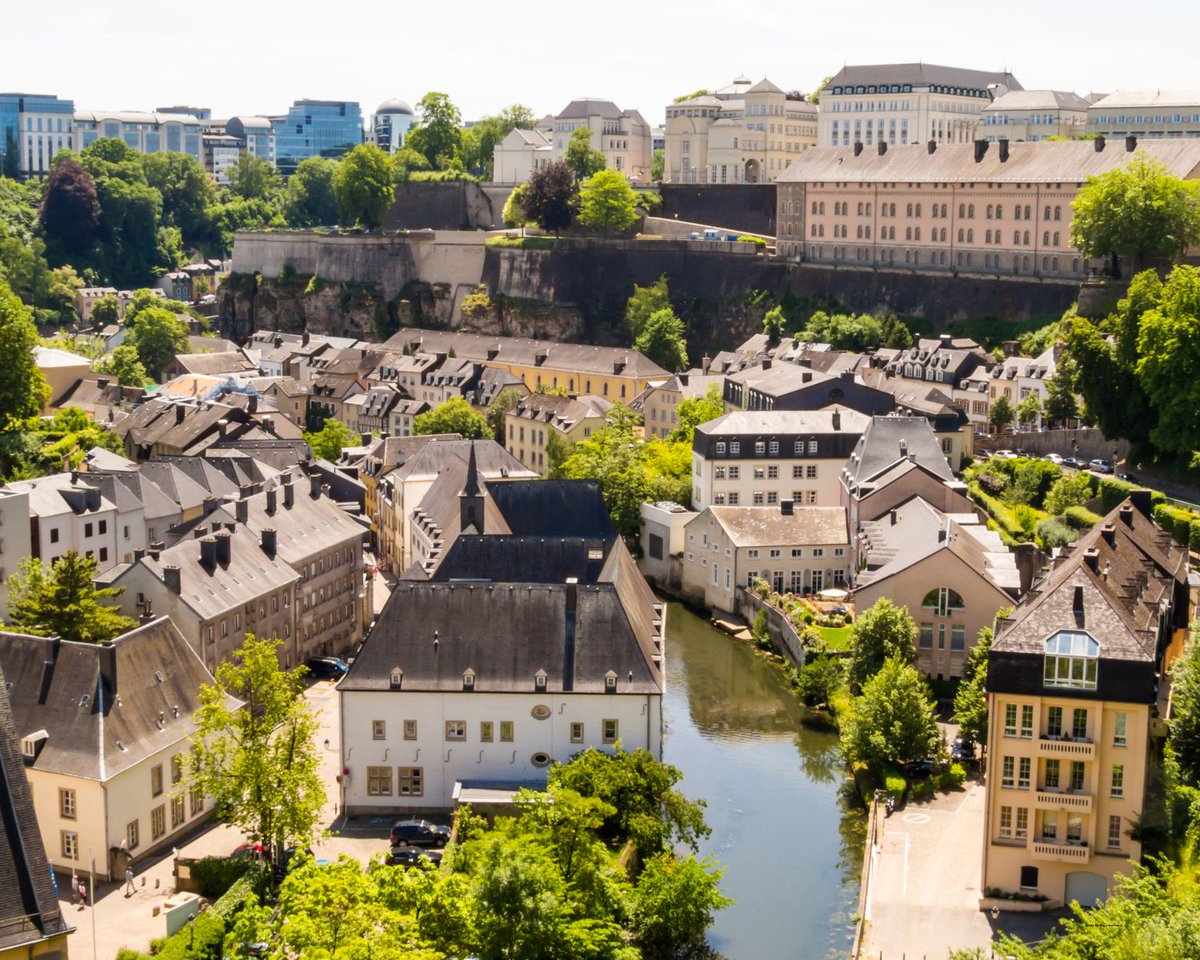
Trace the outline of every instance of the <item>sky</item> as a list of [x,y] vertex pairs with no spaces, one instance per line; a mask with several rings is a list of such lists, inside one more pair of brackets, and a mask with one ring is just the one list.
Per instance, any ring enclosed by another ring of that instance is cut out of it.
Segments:
[[640,111],[651,124],[663,123],[665,105],[681,93],[726,85],[741,73],[755,81],[766,75],[782,88],[809,91],[846,64],[920,61],[987,70],[1010,69],[1024,87],[1109,92],[1116,89],[1200,89],[1200,73],[1189,42],[1170,42],[1170,37],[1194,39],[1200,26],[1200,4],[1192,0],[1141,0],[1135,5],[1109,0],[1013,0],[979,3],[920,0],[688,0],[457,0],[417,3],[412,0],[246,0],[173,6],[157,0],[57,0],[48,9],[32,3],[5,4],[0,90],[58,94],[82,109],[149,109],[178,104],[211,107],[214,116],[283,113],[296,98],[357,100],[366,116],[384,99],[399,97],[414,105],[426,91],[445,91],[469,121],[521,102],[540,115],[556,113],[577,96],[601,97]]

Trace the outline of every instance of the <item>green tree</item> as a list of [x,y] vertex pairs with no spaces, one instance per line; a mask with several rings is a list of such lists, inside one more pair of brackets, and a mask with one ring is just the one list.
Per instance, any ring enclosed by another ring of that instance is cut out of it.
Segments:
[[1046,513],[1056,516],[1061,515],[1069,508],[1075,506],[1083,506],[1093,498],[1089,475],[1081,470],[1062,476],[1053,483],[1045,497],[1043,507]]
[[122,343],[108,354],[102,357],[93,364],[93,370],[97,373],[115,377],[121,386],[143,386],[147,379],[146,369],[139,359],[137,348],[133,344]]
[[513,189],[505,203],[502,213],[502,219],[506,226],[523,228],[527,220],[524,206],[526,190],[525,184],[519,184]]
[[1015,417],[1015,411],[1011,402],[1007,397],[1002,395],[990,404],[988,416],[989,424],[997,431],[1010,427]]
[[962,677],[954,696],[953,707],[953,720],[959,727],[960,736],[974,744],[986,744],[987,731],[986,677],[988,658],[993,637],[992,627],[984,627],[979,630],[976,643],[968,652],[963,668]]
[[637,220],[636,206],[637,198],[627,179],[617,170],[601,170],[583,182],[580,188],[580,209],[578,218],[581,225],[590,230],[598,231],[606,236],[627,231]]
[[333,187],[341,223],[361,225],[370,228],[379,227],[392,203],[394,194],[390,161],[387,154],[374,144],[363,144],[353,148],[337,165],[333,178]]
[[565,155],[565,162],[577,181],[582,182],[604,170],[607,162],[603,153],[592,148],[591,130],[585,126],[574,130],[569,139]]
[[901,658],[888,659],[864,685],[860,696],[856,697],[842,723],[841,750],[847,763],[862,762],[877,773],[887,764],[904,764],[930,758],[938,745],[938,731],[934,708],[924,676]]
[[678,425],[668,438],[672,441],[685,443],[690,451],[693,440],[695,427],[723,415],[724,409],[721,388],[718,384],[711,384],[702,396],[685,398],[677,406]]
[[461,397],[455,396],[431,410],[414,417],[413,429],[414,435],[429,435],[449,433],[457,433],[467,439],[484,439],[491,435],[488,420]]
[[575,444],[556,430],[552,429],[548,432],[546,446],[546,478],[551,479],[565,479],[564,472],[564,464],[574,452]]
[[1075,375],[1073,361],[1064,355],[1059,361],[1056,373],[1045,381],[1047,392],[1044,413],[1045,418],[1053,423],[1060,423],[1080,417],[1075,392]]
[[650,859],[639,879],[633,899],[632,917],[642,955],[647,960],[672,960],[681,956],[696,956],[705,952],[707,931],[715,913],[734,902],[722,893],[719,884],[724,872],[710,860],[698,860],[691,856],[679,858],[665,852]]
[[634,285],[633,292],[626,303],[625,318],[631,337],[635,340],[641,335],[650,317],[661,310],[671,309],[667,275],[663,274],[654,282],[645,286]]
[[687,353],[684,324],[670,308],[658,311],[650,316],[645,327],[634,343],[634,348],[653,362],[670,372],[676,372],[687,368]]
[[820,706],[830,704],[845,682],[845,672],[841,658],[827,653],[822,653],[807,659],[797,676],[796,685],[797,692],[809,706]]
[[214,684],[201,686],[192,751],[186,756],[187,786],[215,799],[217,818],[241,829],[250,839],[276,849],[308,843],[314,835],[325,796],[314,739],[318,725],[302,698],[303,670],[283,670],[279,658],[280,640],[249,635],[235,657],[218,664]]
[[709,92],[707,88],[700,88],[689,93],[677,96],[673,99],[673,103],[677,104],[689,100],[708,95]]
[[230,192],[246,200],[267,200],[278,191],[281,179],[277,169],[270,163],[248,151],[239,152],[237,163],[228,169]]
[[136,349],[138,357],[145,369],[156,378],[161,374],[162,370],[177,354],[189,352],[190,347],[187,324],[168,309],[158,306],[149,306],[136,313],[132,322],[127,321],[128,331],[125,341]]
[[1121,257],[1131,257],[1139,267],[1150,257],[1175,258],[1200,241],[1200,183],[1173,176],[1161,162],[1139,153],[1128,163],[1098,176],[1089,177],[1073,202],[1074,217],[1071,227],[1071,243],[1087,258],[1111,257],[1115,273]]
[[1021,425],[1027,428],[1036,421],[1042,412],[1042,403],[1038,394],[1032,391],[1018,403],[1017,413],[1018,419]]
[[119,304],[117,298],[110,294],[99,299],[93,304],[90,314],[90,319],[94,328],[101,329],[107,326],[119,324],[120,318]]
[[820,96],[824,90],[832,80],[834,76],[830,75],[825,77],[809,96],[809,101],[814,104],[819,104]]
[[534,172],[526,184],[524,199],[524,208],[527,220],[536,223],[542,230],[553,231],[556,237],[573,222],[575,214],[575,184],[569,168],[562,161],[555,161]]
[[1191,785],[1200,784],[1200,634],[1194,625],[1183,652],[1171,667],[1171,714],[1168,721],[1169,741],[1183,781]]
[[413,173],[432,170],[429,162],[423,154],[407,146],[399,149],[392,155],[393,176],[396,182],[405,182],[411,180]]
[[283,198],[284,216],[290,226],[299,227],[330,226],[338,223],[338,204],[334,189],[334,174],[339,165],[337,160],[321,157],[310,157],[301,161],[287,183]]
[[817,311],[809,319],[804,329],[796,335],[797,339],[812,343],[829,343],[834,349],[856,351],[868,351],[881,346],[884,338],[883,326],[877,318],[868,314],[855,315],[833,314]]
[[406,146],[424,156],[432,169],[445,169],[458,154],[462,137],[460,113],[447,94],[439,92],[428,92],[417,104],[418,121],[409,132],[406,139]]
[[915,661],[915,642],[917,635],[917,626],[909,614],[906,606],[898,606],[885,596],[857,616],[850,640],[850,661],[848,675],[852,692],[857,693],[883,665],[885,661],[893,659],[909,665]]
[[340,457],[342,448],[359,445],[361,436],[342,422],[332,418],[324,420],[321,430],[302,434],[316,458],[334,462]]
[[1158,302],[1141,314],[1137,342],[1138,359],[1136,369],[1140,384],[1155,413],[1155,418],[1149,434],[1150,441],[1159,450],[1189,457],[1200,448],[1200,378],[1195,374],[1200,368],[1200,270],[1191,266],[1179,266],[1172,270],[1162,285]]
[[502,446],[506,445],[506,414],[513,409],[527,393],[524,389],[513,387],[507,387],[500,392],[488,406],[485,416],[488,424],[490,437]]
[[9,625],[17,631],[40,636],[55,636],[74,642],[102,643],[136,627],[137,621],[121,614],[117,606],[102,603],[120,595],[124,588],[97,588],[92,581],[98,573],[98,564],[91,556],[81,556],[74,550],[69,550],[55,559],[49,570],[37,558],[29,557],[19,563],[17,572],[9,578]]
[[100,220],[100,206],[95,184],[86,170],[74,157],[67,155],[57,161],[47,179],[40,214],[42,228],[51,249],[55,252],[58,262],[79,257],[90,247]]
[[777,343],[784,337],[787,322],[781,307],[777,305],[765,313],[763,324],[763,332],[767,337],[769,343]]
[[165,151],[141,155],[140,159],[147,183],[159,192],[162,198],[162,215],[164,224],[180,228],[185,244],[194,245],[211,239],[211,224],[207,210],[215,200],[215,191],[211,178],[197,159],[189,154]]
[[4,281],[0,278],[0,426],[40,414],[49,399],[49,388],[34,359],[33,349],[38,343],[37,331],[29,311],[13,293]]
[[662,148],[658,148],[653,151],[651,163],[651,180],[655,182],[662,182],[665,172],[665,150]]
[[913,337],[907,325],[894,314],[890,314],[881,321],[881,329],[883,337],[883,346],[892,349],[909,349],[913,343]]

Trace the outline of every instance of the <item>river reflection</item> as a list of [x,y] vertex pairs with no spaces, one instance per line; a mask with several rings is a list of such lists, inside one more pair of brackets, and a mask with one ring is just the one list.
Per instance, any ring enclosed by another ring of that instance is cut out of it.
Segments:
[[842,774],[837,762],[835,734],[805,724],[806,711],[789,693],[779,672],[743,643],[733,640],[674,602],[668,610],[667,678],[665,759],[683,770],[685,793],[708,801],[707,820],[713,831],[700,852],[715,854],[725,867],[724,891],[738,903],[719,914],[709,939],[713,948],[730,960],[814,960],[845,955],[850,945],[864,835],[863,816],[840,801]]

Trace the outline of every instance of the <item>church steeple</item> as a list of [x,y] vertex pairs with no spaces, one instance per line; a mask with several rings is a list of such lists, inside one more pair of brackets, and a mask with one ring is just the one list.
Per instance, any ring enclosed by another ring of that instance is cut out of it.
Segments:
[[460,506],[460,530],[464,532],[473,527],[476,534],[484,534],[484,497],[478,475],[475,447],[476,441],[471,440],[470,445],[467,473],[463,489],[459,494]]

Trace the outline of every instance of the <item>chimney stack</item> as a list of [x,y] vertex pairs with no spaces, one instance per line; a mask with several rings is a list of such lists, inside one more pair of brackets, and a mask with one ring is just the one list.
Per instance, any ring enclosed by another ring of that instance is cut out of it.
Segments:
[[936,140],[930,139],[927,143],[927,153],[931,155],[935,153],[937,147]]
[[283,488],[283,500],[285,509],[291,509],[294,504],[294,497],[295,491],[291,481],[290,475],[285,475],[285,480]]
[[1094,140],[1094,150],[1098,153],[1104,151],[1106,143],[1105,137],[1102,135],[1097,135]]
[[177,595],[181,595],[181,572],[179,567],[175,565],[167,565],[163,567],[163,579],[166,586],[169,591]]
[[1007,138],[1000,138],[998,142],[999,159],[1002,163],[1007,162],[1009,155],[1009,142]]
[[1126,152],[1132,152],[1136,150],[1137,144],[1137,137],[1129,134],[1125,139],[1125,146]]
[[711,367],[712,358],[706,354],[701,359],[701,366],[702,374],[707,375]]
[[100,674],[110,699],[116,697],[117,685],[117,650],[112,641],[106,641],[100,645],[99,654],[99,660]]
[[246,524],[248,520],[248,500],[244,499],[238,499],[235,503],[235,518],[238,523],[242,524]]
[[974,159],[976,163],[980,163],[986,154],[988,149],[988,141],[980,139],[974,140]]
[[302,346],[307,346],[310,341],[310,334],[306,331],[302,334],[302,338],[301,340]]
[[214,537],[208,536],[200,540],[201,554],[200,558],[201,564],[210,574],[214,572],[216,565],[216,541]]
[[253,414],[257,412],[258,402],[258,395],[253,393],[248,395],[247,408],[248,413]]
[[103,389],[107,388],[110,382],[109,377],[98,377],[96,381],[97,387],[99,389]]
[[890,525],[893,526],[897,525],[898,515],[897,510],[893,508],[890,511]]
[[164,548],[164,543],[161,541],[152,541],[149,545],[147,551],[148,555],[154,560],[158,560],[161,552]]
[[277,507],[277,493],[274,487],[273,487],[266,492],[266,510],[267,514],[272,516],[275,514]]
[[231,559],[231,536],[229,532],[223,530],[215,534],[216,548],[216,557],[217,563],[223,566],[228,566]]
[[175,405],[175,421],[177,425],[183,422],[185,415],[185,409],[183,404],[177,403]]
[[882,139],[878,141],[877,148],[877,152],[880,157],[886,154],[888,147],[888,145],[886,141]]
[[1128,527],[1132,528],[1133,524],[1133,507],[1131,503],[1123,503],[1120,508],[1118,515],[1121,521]]
[[1084,561],[1088,568],[1095,573],[1099,573],[1098,554],[1098,550],[1094,546],[1088,548],[1084,554]]
[[860,141],[855,141],[853,145],[853,154],[856,158],[858,156],[862,153],[863,147],[863,143]]
[[1101,531],[1101,535],[1105,542],[1111,546],[1115,546],[1116,537],[1115,534],[1115,526],[1111,521],[1103,524]]
[[264,528],[261,532],[261,545],[264,552],[268,557],[273,559],[276,555],[277,543],[277,539],[276,530],[272,528]]
[[319,497],[321,492],[321,478],[319,474],[314,473],[309,476],[310,484],[310,496],[315,499]]

